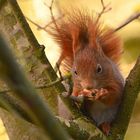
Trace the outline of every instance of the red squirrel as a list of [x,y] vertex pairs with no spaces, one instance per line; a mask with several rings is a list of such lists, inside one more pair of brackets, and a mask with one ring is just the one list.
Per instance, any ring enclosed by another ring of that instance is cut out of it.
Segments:
[[107,28],[103,28],[97,19],[86,12],[75,11],[71,14],[68,14],[66,19],[62,19],[57,22],[56,21],[57,25],[54,29],[52,35],[59,45],[61,49],[61,53],[59,61],[59,65],[63,61],[69,68],[72,73],[73,83],[73,90],[70,96],[81,96],[81,95],[85,97],[82,107],[83,112],[92,119],[101,130],[107,135],[109,134],[111,121],[112,122],[115,117],[122,99],[123,90],[124,82],[123,78],[118,68],[118,64],[121,54],[122,47],[121,46],[120,39],[112,29]]

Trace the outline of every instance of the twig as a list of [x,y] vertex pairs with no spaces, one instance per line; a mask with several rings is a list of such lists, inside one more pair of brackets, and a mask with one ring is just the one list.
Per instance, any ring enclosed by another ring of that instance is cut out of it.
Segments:
[[137,19],[140,17],[140,13],[136,13],[132,15],[125,21],[125,22],[115,29],[114,28],[114,32],[115,32],[121,29],[128,24]]
[[[66,15],[64,14],[60,15],[62,16],[56,18],[55,21],[57,21],[61,19]],[[51,21],[42,28],[46,28],[52,24],[53,24],[53,21]]]
[[[46,85],[37,86],[34,88],[38,89],[42,89],[51,87],[57,84],[58,83],[59,83],[65,80],[70,78],[71,76],[72,75],[67,75],[65,76],[60,76],[62,77],[57,79],[57,80],[50,83]],[[2,93],[12,92],[12,90],[8,89],[6,90],[0,91],[0,95]]]
[[36,26],[37,26],[38,29],[41,29],[47,32],[49,31],[45,28],[36,23],[29,18],[27,16],[26,19]]
[[43,27],[38,24],[29,18],[27,16],[26,19],[36,26],[38,27],[36,28],[43,30],[47,32],[49,32],[49,30],[45,29],[52,24],[54,24],[56,28],[56,29],[59,33],[59,29],[57,25],[56,21],[61,19],[66,15],[63,14],[59,17],[55,19],[54,15],[53,14],[53,8],[54,0],[52,0],[50,6],[48,6],[45,2],[44,4],[49,8],[51,16],[52,21],[51,21]]
[[109,7],[110,3],[106,5],[104,4],[104,0],[101,0],[102,8],[101,12],[97,14],[99,15],[98,16],[96,22],[97,24],[99,21],[99,20],[104,13],[106,13],[111,10],[111,7]]
[[[46,28],[55,22],[51,21],[48,23],[43,27],[32,20],[30,18],[26,17],[27,20],[36,26],[38,26],[36,27],[40,30],[44,30],[45,32],[49,32]],[[62,19],[64,16],[64,14],[59,17],[55,19],[56,21]]]
[[53,13],[53,8],[54,0],[51,0],[51,3],[49,7],[46,3],[45,5],[49,8],[51,16],[52,22],[52,24],[53,22],[58,33],[59,31],[60,35],[61,35],[61,34],[59,30],[59,28],[56,22],[56,20]]

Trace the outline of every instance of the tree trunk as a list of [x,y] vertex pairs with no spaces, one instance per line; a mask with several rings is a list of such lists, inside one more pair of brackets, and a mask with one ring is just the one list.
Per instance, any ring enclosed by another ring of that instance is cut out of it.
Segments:
[[[17,60],[22,66],[27,74],[29,79],[32,80],[33,84],[36,86],[43,85],[49,81],[50,83],[50,77],[46,76],[47,75],[44,73],[44,69],[48,66],[44,65],[42,65],[39,59],[32,54],[38,53],[32,49],[32,46],[36,43],[39,47],[39,45],[35,38],[32,39],[32,42],[34,42],[34,44],[30,42],[27,38],[20,25],[19,22],[14,15],[11,5],[7,1],[3,0],[4,1],[0,1],[0,32],[4,33],[4,35],[6,39],[10,45],[12,50],[16,56]],[[43,132],[38,128],[36,126],[29,123],[21,119],[16,117],[17,118],[14,117],[6,111],[2,109],[0,109],[0,116],[6,128],[10,140],[29,140],[27,139],[34,140],[41,140],[45,139]],[[45,101],[47,98],[54,113],[57,109],[57,101],[56,92],[51,88],[39,90],[40,94]],[[0,81],[0,90],[2,91],[8,88],[6,84],[2,81]],[[22,102],[18,100],[13,96],[12,96],[18,103],[22,105]],[[11,91],[7,94],[11,95]],[[17,11],[18,13],[18,8]],[[40,54],[35,54],[38,55]]]

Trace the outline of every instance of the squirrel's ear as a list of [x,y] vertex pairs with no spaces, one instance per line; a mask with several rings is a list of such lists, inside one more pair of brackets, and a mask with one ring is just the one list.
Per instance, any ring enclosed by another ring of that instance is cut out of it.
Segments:
[[71,30],[72,44],[73,54],[75,54],[75,53],[79,48],[80,50],[79,41],[79,29],[73,26],[72,28],[71,26]]
[[99,24],[95,22],[94,22],[91,20],[89,20],[88,24],[88,28],[89,40],[89,44],[91,45],[88,45],[98,51],[101,49],[100,42],[98,37],[100,33],[99,26]]
[[96,44],[97,50],[100,50],[101,48],[100,41],[99,43],[99,38],[96,38],[95,42],[96,40]]

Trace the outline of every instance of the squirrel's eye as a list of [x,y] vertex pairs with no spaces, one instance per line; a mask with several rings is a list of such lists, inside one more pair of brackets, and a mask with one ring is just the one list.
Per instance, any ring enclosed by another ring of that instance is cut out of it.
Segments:
[[97,64],[96,72],[98,73],[102,73],[102,66],[99,64]]
[[76,76],[78,74],[76,70],[74,72]]

